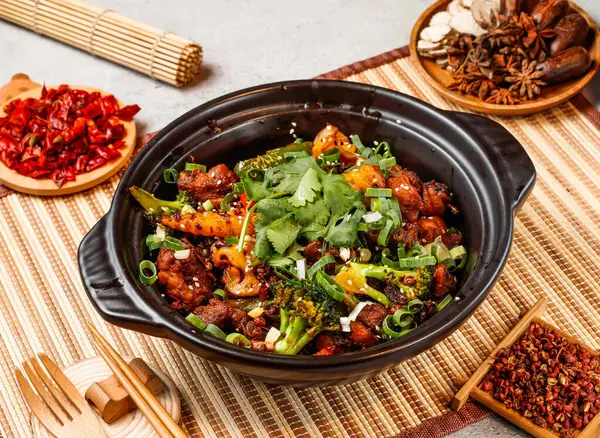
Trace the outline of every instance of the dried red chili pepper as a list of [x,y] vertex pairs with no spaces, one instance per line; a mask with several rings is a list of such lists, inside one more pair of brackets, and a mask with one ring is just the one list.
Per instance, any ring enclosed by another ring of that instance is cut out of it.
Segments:
[[75,180],[76,175],[91,171],[120,156],[119,149],[125,145],[124,138],[126,134],[122,121],[130,121],[141,108],[136,105],[126,106],[120,109],[116,98],[112,95],[103,96],[98,92],[90,93],[84,90],[72,89],[64,84],[55,89],[47,89],[44,85],[39,99],[17,99],[4,106],[6,117],[0,118],[0,159],[5,165],[21,174],[34,178],[51,178],[59,188],[65,182]]

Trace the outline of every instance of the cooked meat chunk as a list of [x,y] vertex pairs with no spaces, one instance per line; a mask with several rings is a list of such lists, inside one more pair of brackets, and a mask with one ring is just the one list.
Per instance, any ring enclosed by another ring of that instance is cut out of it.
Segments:
[[423,217],[419,218],[418,223],[420,234],[421,243],[425,243],[424,244],[433,242],[437,237],[445,235],[447,232],[447,227],[445,221],[441,217],[437,216],[433,216],[429,217]]
[[367,188],[375,187],[376,188],[384,188],[386,183],[383,174],[377,165],[370,164],[364,164],[357,168],[344,173],[342,175],[354,190],[361,190],[366,192]]
[[212,298],[207,305],[199,306],[194,309],[193,312],[196,316],[206,324],[213,324],[222,329],[231,324],[232,312],[234,310],[221,300],[216,298]]
[[460,233],[447,231],[446,234],[442,235],[442,241],[449,249],[453,248],[462,244],[462,236]]
[[364,307],[359,314],[357,320],[363,323],[368,327],[372,329],[375,329],[381,326],[384,319],[388,314],[386,307],[378,303],[376,304],[372,304]]
[[166,287],[166,293],[174,299],[181,301],[183,307],[189,310],[197,306],[212,295],[212,283],[202,263],[200,263],[192,246],[185,238],[181,240],[190,250],[190,255],[187,259],[179,260],[174,257],[174,251],[166,248],[164,246],[160,249],[156,264],[158,271],[158,281]]
[[307,244],[303,252],[303,256],[304,255],[308,261],[315,262],[322,257],[322,249],[323,243],[322,239],[318,239]]
[[340,160],[345,164],[355,165],[358,157],[356,154],[356,146],[350,143],[349,138],[345,135],[335,126],[329,124],[315,136],[312,152],[313,157],[317,158],[324,152],[333,148],[338,148],[340,151]]
[[437,313],[437,307],[436,303],[430,300],[423,302],[424,305],[423,308],[419,313],[417,317],[417,323],[420,324],[425,321],[427,320]]
[[239,309],[231,308],[231,324],[236,331],[243,334],[250,340],[264,340],[267,332],[261,328],[264,324],[261,326],[246,313],[246,312]]
[[349,350],[352,344],[348,338],[344,334],[337,332],[324,332],[319,334],[315,340],[315,346],[317,351],[329,351],[333,354],[339,354]]
[[395,176],[389,178],[387,182],[387,187],[391,188],[393,196],[398,200],[404,222],[415,222],[419,216],[419,212],[422,207],[423,203],[421,196],[422,188],[422,184],[417,175],[413,172],[406,169],[401,168],[393,170]]
[[425,183],[424,182],[423,197],[423,204],[421,211],[424,216],[443,216],[449,203],[452,198],[447,185],[434,181],[430,181]]
[[434,298],[442,298],[448,294],[452,293],[456,290],[457,284],[456,279],[448,270],[445,265],[439,263],[436,267],[435,272],[433,276],[432,291]]
[[404,244],[406,249],[410,250],[418,241],[419,237],[419,228],[417,224],[413,223],[405,223],[403,227],[395,229],[392,233],[391,238],[394,241],[398,244]]
[[378,343],[378,339],[374,333],[364,324],[358,321],[352,321],[350,324],[351,332],[349,336],[349,339],[356,344],[360,346],[365,348],[373,346]]
[[237,180],[236,174],[223,164],[219,164],[205,172],[200,169],[196,169],[192,171],[181,171],[177,185],[180,191],[186,191],[198,202],[203,202],[207,200],[215,200],[220,199],[233,190],[233,185]]
[[429,217],[423,217],[419,218],[418,223],[420,242],[425,244],[433,242],[437,237],[441,237],[442,243],[450,249],[461,244],[462,242],[462,235],[456,232],[448,233],[449,230],[443,218],[436,216],[431,216]]
[[398,287],[391,284],[389,284],[384,287],[383,292],[395,305],[402,306],[406,305],[408,303],[408,299],[405,293]]

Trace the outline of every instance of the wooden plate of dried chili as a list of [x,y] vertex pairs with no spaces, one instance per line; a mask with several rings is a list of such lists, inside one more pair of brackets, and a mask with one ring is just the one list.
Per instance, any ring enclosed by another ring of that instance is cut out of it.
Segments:
[[[71,194],[88,189],[108,179],[126,164],[132,153],[136,142],[136,128],[132,117],[140,108],[135,106],[126,107],[110,94],[94,88],[83,86],[42,87],[29,81],[25,75],[16,75],[12,81],[0,90],[0,98],[8,99],[0,109],[0,122],[9,112],[14,123],[21,115],[10,103],[31,98],[36,99],[34,104],[45,105],[52,101],[58,105],[52,97],[53,90],[73,91],[68,99],[74,101],[64,108],[68,115],[58,116],[61,120],[50,120],[59,113],[48,110],[48,121],[38,116],[39,122],[36,127],[28,122],[23,129],[12,136],[8,133],[18,125],[0,124],[0,164],[0,183],[14,190],[32,195],[53,196]],[[51,163],[45,166],[41,160],[42,156]],[[39,100],[44,92],[46,101]],[[25,119],[30,120],[30,115],[24,114]],[[29,108],[23,107],[22,111],[29,112]],[[62,159],[68,164],[59,164]],[[65,98],[59,94],[62,103]],[[83,114],[84,107],[89,109]],[[37,110],[32,108],[34,115]],[[66,147],[59,147],[61,143]]]
[[[412,31],[410,46],[411,57],[417,68],[429,84],[440,94],[445,98],[464,107],[477,112],[498,115],[523,115],[536,113],[556,106],[569,100],[582,91],[585,86],[589,83],[598,70],[600,61],[600,30],[587,13],[572,2],[568,2],[568,11],[564,14],[578,13],[586,19],[590,29],[582,46],[587,50],[591,59],[591,65],[584,74],[570,81],[544,86],[541,90],[541,94],[533,99],[523,98],[520,102],[512,104],[499,104],[487,102],[489,97],[483,100],[476,95],[464,94],[458,91],[448,89],[454,78],[451,72],[437,64],[435,59],[422,56],[417,49],[422,30],[429,26],[433,16],[447,9],[453,0],[439,0],[425,11],[417,21]],[[548,47],[552,40],[547,40]]]

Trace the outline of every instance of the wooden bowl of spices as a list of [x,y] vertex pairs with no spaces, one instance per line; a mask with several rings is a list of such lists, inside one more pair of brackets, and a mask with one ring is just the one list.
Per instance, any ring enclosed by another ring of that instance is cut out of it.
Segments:
[[[481,44],[483,50],[477,51],[478,44],[471,42],[486,39],[489,32],[478,26],[473,32],[472,38],[458,40],[460,35],[453,26],[444,36],[444,26],[450,12],[462,14],[461,18],[468,18],[471,14],[470,7],[480,0],[439,0],[424,12],[413,27],[410,44],[411,58],[427,82],[443,97],[468,109],[483,113],[498,115],[523,115],[536,113],[556,106],[569,100],[583,90],[597,72],[600,64],[600,30],[587,13],[572,2],[565,0],[548,0],[566,7],[563,12],[541,30],[540,23],[532,22],[530,13],[514,14],[512,26],[527,28],[520,37],[508,39],[501,37],[502,49],[491,49],[488,43]],[[582,49],[573,47],[560,53],[554,40],[558,34],[565,34],[560,28],[565,27],[564,20],[571,29],[585,26],[575,26],[572,22],[587,20],[587,32],[583,39],[579,36]],[[560,64],[560,75],[577,63],[585,73],[563,82],[555,74]],[[523,74],[535,82],[532,86],[518,82]],[[511,20],[507,19],[495,29],[511,28]],[[444,51],[449,47],[459,55],[450,57]],[[475,71],[476,77],[457,73],[469,73],[469,69]],[[525,1],[506,1],[511,4],[521,4]],[[546,74],[548,66],[552,66],[552,74]],[[436,42],[423,41],[424,36]],[[528,65],[521,64],[523,59],[528,60]],[[526,4],[543,2],[538,0]],[[459,30],[463,23],[459,20]],[[556,54],[550,54],[551,48]],[[589,64],[585,59],[589,55]],[[535,74],[540,71],[545,74]],[[472,31],[467,27],[465,31]]]
[[136,141],[136,127],[132,117],[140,110],[137,105],[126,106],[109,93],[86,86],[41,86],[30,81],[26,75],[15,75],[10,83],[0,89],[0,183],[12,189],[23,193],[46,196],[68,195],[88,189],[105,181],[121,169],[132,155]]
[[600,354],[566,333],[555,328],[538,317],[545,309],[547,299],[541,299],[522,319],[477,370],[451,401],[450,406],[453,410],[459,410],[470,397],[534,436],[545,438],[563,437],[596,438],[600,433]]

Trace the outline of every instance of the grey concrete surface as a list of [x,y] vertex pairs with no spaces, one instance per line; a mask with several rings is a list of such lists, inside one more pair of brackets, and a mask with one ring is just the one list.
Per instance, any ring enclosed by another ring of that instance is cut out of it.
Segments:
[[[51,84],[66,83],[83,84],[109,90],[127,103],[137,103],[143,108],[138,118],[140,131],[144,133],[159,129],[183,113],[208,100],[238,89],[267,82],[290,79],[309,78],[336,68],[407,44],[411,27],[419,15],[434,0],[250,0],[170,0],[94,0],[95,4],[140,21],[197,41],[204,46],[205,60],[201,78],[190,87],[178,89],[0,20],[0,83],[6,83],[14,73],[25,72],[34,80]],[[496,417],[491,418],[454,434],[453,438],[525,436],[511,425]],[[600,23],[600,0],[577,0],[596,20]],[[600,77],[586,92],[592,100],[600,102]]]

